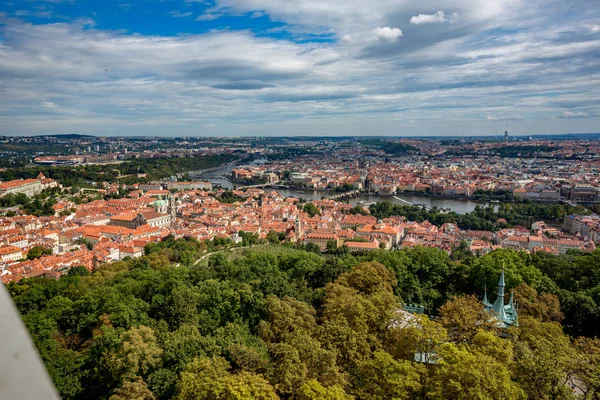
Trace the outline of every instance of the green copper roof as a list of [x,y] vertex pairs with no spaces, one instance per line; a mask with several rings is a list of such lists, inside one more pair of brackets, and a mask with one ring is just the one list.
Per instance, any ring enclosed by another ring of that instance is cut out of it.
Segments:
[[510,326],[518,326],[518,316],[514,301],[514,296],[512,292],[509,304],[505,305],[504,303],[505,287],[505,278],[504,269],[503,267],[498,284],[498,296],[496,300],[493,304],[490,304],[487,297],[487,288],[486,288],[483,300],[483,304],[485,309],[492,312],[498,321],[498,326],[501,328],[506,328]]

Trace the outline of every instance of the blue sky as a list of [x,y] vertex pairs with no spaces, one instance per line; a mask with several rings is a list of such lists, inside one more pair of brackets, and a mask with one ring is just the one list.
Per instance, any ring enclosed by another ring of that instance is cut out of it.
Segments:
[[58,133],[84,133],[100,135],[222,136],[333,135],[492,135],[503,130],[507,121],[513,134],[600,132],[600,3],[596,0],[202,0],[127,1],[95,0],[8,1],[0,5],[0,135],[24,135]]

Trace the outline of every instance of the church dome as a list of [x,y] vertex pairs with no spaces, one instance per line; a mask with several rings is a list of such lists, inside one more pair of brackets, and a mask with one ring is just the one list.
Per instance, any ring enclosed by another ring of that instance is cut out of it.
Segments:
[[164,207],[168,206],[167,205],[167,202],[164,200],[156,200],[153,204],[155,208]]

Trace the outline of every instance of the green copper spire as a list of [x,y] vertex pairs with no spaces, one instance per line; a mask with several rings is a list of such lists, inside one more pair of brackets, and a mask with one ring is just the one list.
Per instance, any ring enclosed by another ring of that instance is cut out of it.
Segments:
[[485,285],[484,288],[484,292],[483,303],[487,305],[488,303],[489,305],[489,302],[487,296],[487,285]]
[[498,322],[497,326],[501,328],[506,328],[512,325],[518,326],[518,318],[516,306],[514,299],[514,291],[511,290],[511,294],[509,304],[505,305],[504,303],[505,291],[505,268],[503,266],[498,283],[498,291],[496,301],[492,304],[488,303],[487,292],[487,286],[486,288],[483,301],[484,308],[488,311],[492,312],[496,318]]
[[500,277],[498,285],[498,291],[496,301],[492,304],[492,309],[498,320],[503,322],[507,320],[507,317],[504,305],[504,297],[505,293],[504,291],[505,287],[504,270],[504,266],[503,268]]
[[504,298],[505,292],[504,294],[505,282],[505,273],[504,266],[503,266],[498,285],[498,297],[500,297]]

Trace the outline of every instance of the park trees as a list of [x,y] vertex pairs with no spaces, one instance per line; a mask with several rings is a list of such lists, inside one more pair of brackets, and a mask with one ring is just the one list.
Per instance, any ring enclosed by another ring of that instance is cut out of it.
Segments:
[[482,303],[473,295],[455,297],[440,308],[440,322],[448,331],[452,340],[458,343],[463,342],[470,342],[480,329],[491,330],[496,329],[496,321],[491,313],[485,311]]
[[440,359],[434,373],[434,378],[432,384],[433,388],[429,398],[443,400],[455,400],[475,398],[485,400],[526,399],[525,393],[519,385],[511,379],[511,375],[507,365],[489,355],[465,345],[457,345],[448,343],[441,346],[439,351]]
[[231,365],[223,357],[198,357],[187,365],[177,386],[177,399],[184,400],[244,400],[248,399],[267,400],[274,400],[279,399],[273,388],[262,376],[248,372],[230,373]]
[[570,375],[575,371],[578,365],[577,353],[569,339],[563,332],[559,324],[551,322],[542,322],[532,318],[523,318],[520,322],[515,350],[516,354],[516,378],[530,399],[574,399],[575,395],[568,383]]
[[[420,248],[362,254],[318,254],[298,248],[278,247],[272,252],[250,249],[234,253],[223,252],[185,268],[180,261],[187,251],[197,258],[207,247],[194,239],[168,237],[163,241],[147,246],[147,256],[103,265],[91,273],[76,267],[56,281],[31,277],[7,286],[62,398],[69,399],[216,399],[267,399],[336,400],[388,398],[406,399],[569,399],[573,397],[572,383],[591,399],[598,397],[600,352],[593,323],[600,291],[594,284],[593,268],[576,272],[578,262],[594,260],[578,255],[554,258],[503,251],[484,259],[453,260],[440,250]],[[509,286],[519,307],[519,326],[500,331],[470,287],[497,279],[503,259]],[[424,303],[427,315],[415,315],[403,310],[405,303]],[[525,271],[533,267],[542,273],[542,280],[529,280]],[[590,334],[573,341],[562,329]],[[522,282],[538,282],[537,288]],[[571,272],[558,270],[567,265]],[[578,326],[575,318],[585,319]]]

